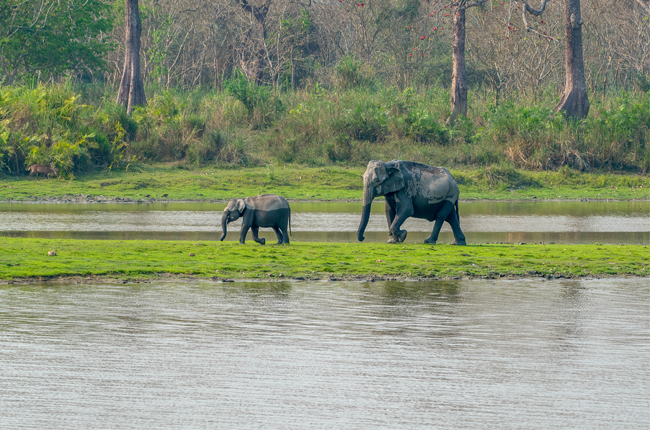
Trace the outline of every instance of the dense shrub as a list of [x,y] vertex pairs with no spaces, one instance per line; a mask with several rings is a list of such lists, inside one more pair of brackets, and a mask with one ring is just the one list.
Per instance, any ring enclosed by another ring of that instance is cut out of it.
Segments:
[[335,134],[341,133],[358,140],[364,140],[374,142],[383,138],[387,133],[387,112],[384,106],[380,103],[370,100],[363,100],[351,109],[342,109],[332,123],[332,128]]
[[[650,148],[648,141],[650,122],[650,94],[594,100],[589,117],[581,121],[568,121],[563,115],[552,110],[552,98],[535,104],[527,100],[510,101],[493,108],[490,95],[480,98],[478,90],[470,101],[470,118],[461,117],[452,128],[444,124],[448,114],[448,93],[439,89],[421,91],[408,87],[403,91],[393,88],[326,91],[318,86],[309,90],[274,92],[269,88],[255,86],[245,80],[236,83],[238,90],[197,92],[151,91],[148,106],[136,108],[131,118],[115,103],[113,95],[105,89],[103,97],[96,87],[79,92],[72,84],[28,87],[0,87],[0,171],[11,174],[26,175],[25,167],[31,163],[52,165],[68,176],[95,168],[118,168],[136,160],[144,162],[176,162],[185,166],[213,164],[226,165],[254,165],[262,163],[295,163],[309,165],[346,164],[365,165],[369,159],[409,159],[435,165],[480,167],[486,169],[486,180],[506,174],[496,168],[557,169],[565,166],[577,170],[603,169],[650,172]],[[275,104],[288,107],[276,110],[257,126],[253,123],[258,107],[266,103],[264,110]]]
[[126,150],[125,137],[127,132],[124,125],[131,129],[129,122],[122,123],[125,116],[116,109],[103,111],[82,103],[67,85],[44,86],[40,85],[32,89],[25,87],[0,87],[0,171],[23,175],[27,166],[35,163],[52,166],[58,168],[62,176],[72,176],[74,172],[85,171],[95,166],[116,167],[124,160]]
[[236,72],[231,80],[227,80],[224,85],[226,93],[232,96],[243,104],[247,111],[250,124],[253,129],[257,129],[266,127],[285,111],[280,99],[274,95],[271,87],[257,85],[246,78],[242,72]]
[[376,83],[371,68],[359,60],[351,56],[344,56],[337,64],[335,68],[335,83],[338,88],[346,90],[349,89],[357,89],[361,88],[368,89],[374,89]]

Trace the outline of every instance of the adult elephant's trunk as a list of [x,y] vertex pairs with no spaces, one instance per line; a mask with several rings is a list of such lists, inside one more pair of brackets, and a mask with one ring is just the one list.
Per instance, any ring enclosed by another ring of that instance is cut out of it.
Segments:
[[371,210],[371,205],[374,198],[375,190],[371,185],[364,185],[363,206],[362,215],[359,227],[357,233],[357,237],[359,241],[364,241],[364,233],[368,223]]
[[225,211],[222,217],[222,231],[223,231],[220,241],[223,241],[225,238],[227,233],[227,229],[228,215]]

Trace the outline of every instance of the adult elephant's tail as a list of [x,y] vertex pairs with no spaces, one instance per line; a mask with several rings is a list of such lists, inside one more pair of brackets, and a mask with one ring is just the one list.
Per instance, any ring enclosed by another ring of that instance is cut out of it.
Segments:
[[289,234],[292,235],[291,228],[291,211],[289,211],[289,224],[288,228],[289,230]]
[[460,224],[459,210],[458,203],[458,199],[455,203],[455,209],[457,217],[459,224]]

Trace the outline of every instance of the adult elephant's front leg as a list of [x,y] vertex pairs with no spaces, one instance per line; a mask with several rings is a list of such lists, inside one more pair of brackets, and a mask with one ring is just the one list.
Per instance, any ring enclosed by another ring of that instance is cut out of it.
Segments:
[[390,229],[396,215],[395,203],[392,199],[386,198],[385,203],[385,211],[387,222],[388,227],[390,231]]
[[412,200],[405,197],[398,196],[396,199],[396,213],[389,230],[390,239],[389,239],[388,243],[400,243],[404,241],[407,235],[407,231],[400,228],[407,218],[413,215],[414,211]]

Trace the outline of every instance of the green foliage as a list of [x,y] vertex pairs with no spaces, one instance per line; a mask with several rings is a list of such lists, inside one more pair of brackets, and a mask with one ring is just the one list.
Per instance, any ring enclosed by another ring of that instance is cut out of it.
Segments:
[[502,105],[493,112],[485,115],[489,126],[483,133],[483,137],[497,144],[502,145],[506,156],[518,167],[550,169],[566,165],[579,170],[586,170],[594,168],[610,168],[618,170],[630,170],[639,169],[645,172],[650,171],[650,159],[648,147],[648,140],[650,124],[650,96],[646,94],[633,102],[628,98],[616,99],[617,108],[611,110],[597,105],[590,116],[579,122],[567,120],[561,112],[555,112],[546,107],[517,107],[511,103]]
[[383,138],[387,133],[387,113],[386,108],[379,103],[372,100],[364,99],[352,109],[343,109],[337,118],[335,118],[332,124],[332,128],[335,133],[342,133],[354,139],[375,142]]
[[391,94],[388,100],[391,113],[392,127],[394,132],[401,136],[405,136],[411,139],[415,142],[422,143],[447,144],[449,141],[449,130],[438,121],[431,109],[422,99],[416,97],[413,87],[408,87],[398,95]]
[[[136,108],[131,118],[115,103],[113,94],[104,95],[95,86],[51,85],[31,89],[26,86],[0,87],[0,171],[24,175],[26,164],[34,162],[59,167],[66,177],[98,167],[119,169],[136,160],[147,162],[178,162],[187,166],[221,165],[248,166],[269,163],[294,163],[313,166],[340,164],[363,166],[370,159],[408,159],[434,165],[492,168],[508,167],[532,170],[555,170],[563,166],[582,171],[598,169],[644,173],[650,171],[648,136],[650,125],[650,95],[642,94],[593,102],[591,115],[581,122],[567,121],[564,116],[551,110],[552,100],[535,105],[526,100],[506,102],[494,109],[491,97],[469,99],[472,118],[461,117],[452,128],[444,124],[448,114],[448,93],[439,89],[424,90],[408,87],[403,92],[393,87],[375,90],[324,90],[320,86],[308,91],[273,92],[270,88],[257,86],[240,76],[227,91],[163,91],[153,88],[148,106]],[[273,109],[276,103],[290,108]]]
[[246,78],[241,71],[236,71],[232,79],[228,80],[224,83],[225,92],[241,102],[248,113],[249,121],[253,129],[263,128],[269,125],[276,117],[284,112],[284,108],[280,99],[273,94],[272,88],[265,86],[257,85]]
[[198,166],[204,166],[216,162],[228,163],[242,165],[248,165],[248,158],[242,147],[241,142],[237,139],[218,131],[214,131],[205,139],[192,141],[187,150],[187,161]]
[[4,81],[11,83],[18,79],[27,79],[35,73],[43,80],[57,76],[66,71],[84,72],[88,70],[100,70],[104,65],[105,55],[113,46],[105,40],[105,35],[111,31],[113,25],[108,3],[102,0],[70,0],[63,2],[56,0],[31,1],[15,0],[3,0],[0,10],[0,83]]
[[62,175],[70,177],[75,172],[84,171],[94,166],[116,166],[121,162],[126,150],[125,130],[120,120],[125,117],[80,103],[77,96],[65,85],[48,87],[40,86],[34,89],[23,87],[0,87],[0,169],[15,174],[24,174],[25,168],[34,163],[54,166],[60,169]]
[[335,77],[337,86],[342,89],[349,89],[360,88],[373,89],[376,84],[371,68],[360,61],[351,56],[344,56],[335,67]]

